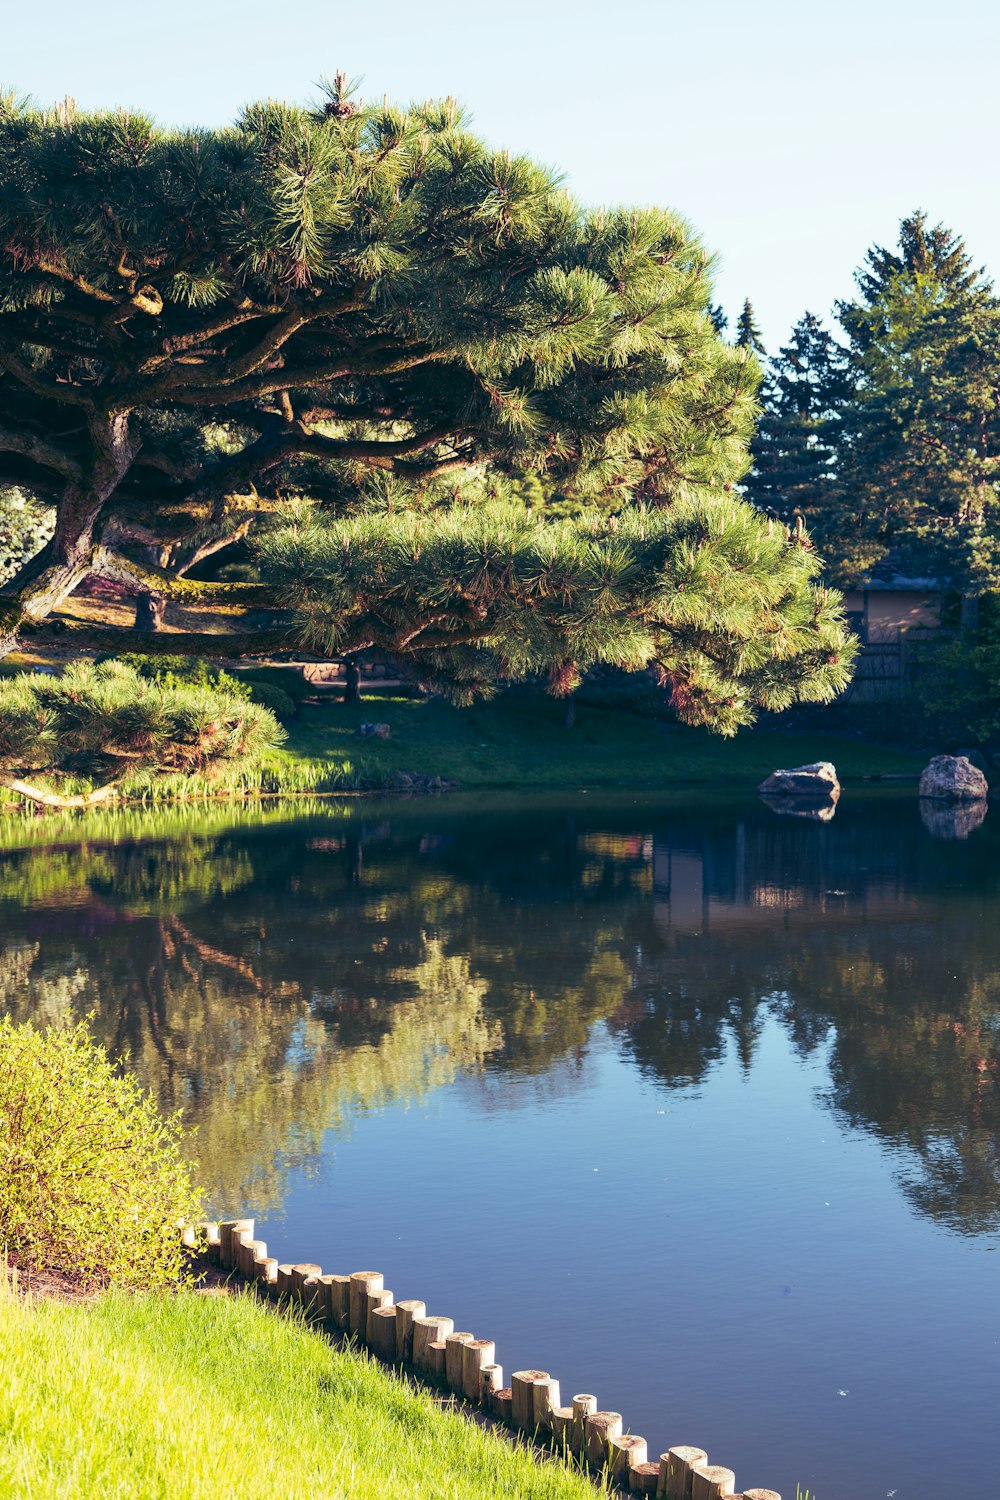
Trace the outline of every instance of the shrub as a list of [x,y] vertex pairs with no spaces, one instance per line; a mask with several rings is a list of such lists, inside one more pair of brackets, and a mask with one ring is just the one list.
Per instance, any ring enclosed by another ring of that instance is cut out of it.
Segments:
[[141,789],[166,776],[195,778],[224,785],[242,784],[256,771],[265,752],[284,740],[284,732],[268,709],[246,701],[245,691],[230,692],[227,678],[205,684],[146,677],[124,662],[74,663],[56,677],[37,672],[0,680],[0,780],[26,795],[43,801],[39,791],[23,779],[35,773],[104,782],[98,796]]
[[179,1117],[161,1118],[151,1097],[143,1093],[135,1079],[117,1072],[102,1049],[91,1041],[84,1024],[41,1032],[30,1024],[17,1026],[7,1017],[0,1019],[0,1250],[27,1270],[67,1272],[89,1285],[155,1289],[176,1285],[184,1279],[186,1256],[176,1230],[179,1221],[197,1214],[201,1197],[192,1184],[189,1164],[182,1158]]
[[307,681],[300,669],[290,666],[273,666],[255,665],[251,668],[239,670],[234,674],[239,681],[253,685],[269,684],[280,689],[297,704],[315,692],[314,685]]
[[269,710],[279,722],[284,723],[297,716],[298,706],[294,699],[280,687],[276,686],[269,682],[258,682],[252,679],[245,679],[243,686],[249,689],[249,701]]

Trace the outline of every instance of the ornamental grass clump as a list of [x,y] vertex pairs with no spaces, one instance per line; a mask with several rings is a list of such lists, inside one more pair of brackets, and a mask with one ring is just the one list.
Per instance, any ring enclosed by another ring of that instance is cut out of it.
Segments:
[[101,1047],[93,1043],[84,1024],[43,1031],[0,1017],[0,1253],[27,1272],[59,1272],[71,1275],[83,1286],[158,1289],[179,1285],[185,1278],[186,1257],[177,1230],[179,1221],[192,1219],[199,1210],[200,1193],[192,1184],[190,1164],[183,1158],[179,1116],[164,1119],[133,1077],[118,1072]]
[[95,664],[86,660],[69,665],[60,675],[29,671],[0,681],[0,784],[34,802],[57,806],[84,806],[143,791],[164,782],[230,788],[253,783],[263,755],[282,741],[285,734],[268,708],[248,701],[243,686],[222,679],[203,683],[148,678],[123,662],[107,661]]

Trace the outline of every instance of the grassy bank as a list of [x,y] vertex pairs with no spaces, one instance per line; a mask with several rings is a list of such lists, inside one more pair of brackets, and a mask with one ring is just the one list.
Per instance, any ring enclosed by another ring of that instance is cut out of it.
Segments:
[[[468,788],[597,788],[668,787],[691,783],[712,783],[751,791],[772,769],[826,759],[834,761],[843,780],[919,775],[926,758],[820,732],[804,734],[745,731],[733,740],[624,712],[580,706],[574,729],[565,728],[563,706],[549,698],[511,695],[489,704],[458,710],[442,701],[373,695],[360,705],[304,704],[288,726],[288,743],[268,759],[267,775],[272,789],[335,789],[339,786],[390,786],[401,776],[439,777]],[[365,719],[390,723],[392,735],[387,741],[358,739],[357,728]]]
[[226,1493],[306,1500],[384,1500],[451,1500],[594,1500],[591,1483],[453,1414],[364,1357],[334,1350],[322,1337],[246,1297],[185,1294],[167,1297],[107,1296],[92,1304],[24,1303],[0,1295],[0,1345],[5,1352],[0,1404],[0,1494],[18,1499],[132,1496],[214,1500]]

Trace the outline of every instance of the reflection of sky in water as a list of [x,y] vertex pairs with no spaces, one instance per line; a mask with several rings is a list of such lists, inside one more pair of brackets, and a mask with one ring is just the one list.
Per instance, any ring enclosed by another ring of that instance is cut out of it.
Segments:
[[345,1271],[374,1263],[398,1296],[416,1295],[497,1343],[504,1367],[551,1366],[565,1393],[591,1388],[654,1445],[693,1440],[736,1469],[740,1485],[810,1486],[824,1500],[886,1495],[932,1500],[975,1491],[1000,1457],[994,1426],[1000,1355],[995,1277],[1000,1217],[1000,862],[989,820],[955,840],[923,825],[914,798],[868,801],[845,797],[830,825],[717,806],[441,802],[344,811],[188,822],[143,843],[135,835],[0,855],[0,1005],[48,1021],[94,1009],[96,1030],[170,1106],[197,1122],[203,1171],[255,1208],[271,1250]]

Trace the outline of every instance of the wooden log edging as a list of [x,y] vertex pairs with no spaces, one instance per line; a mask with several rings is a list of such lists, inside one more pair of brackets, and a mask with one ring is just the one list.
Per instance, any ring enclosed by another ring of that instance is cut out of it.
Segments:
[[650,1462],[645,1439],[624,1430],[621,1413],[599,1409],[596,1395],[576,1394],[568,1407],[560,1404],[560,1383],[544,1370],[517,1370],[506,1387],[493,1341],[455,1330],[452,1318],[427,1314],[425,1303],[411,1298],[396,1304],[379,1271],[360,1271],[349,1274],[324,1274],[317,1263],[284,1264],[267,1255],[266,1243],[254,1238],[254,1219],[245,1218],[178,1227],[183,1246],[240,1277],[262,1297],[280,1304],[300,1306],[310,1320],[336,1335],[353,1339],[384,1362],[451,1393],[453,1398],[481,1411],[625,1490],[666,1500],[782,1500],[773,1489],[752,1489],[737,1494],[733,1470],[709,1462],[705,1449],[678,1444]]

